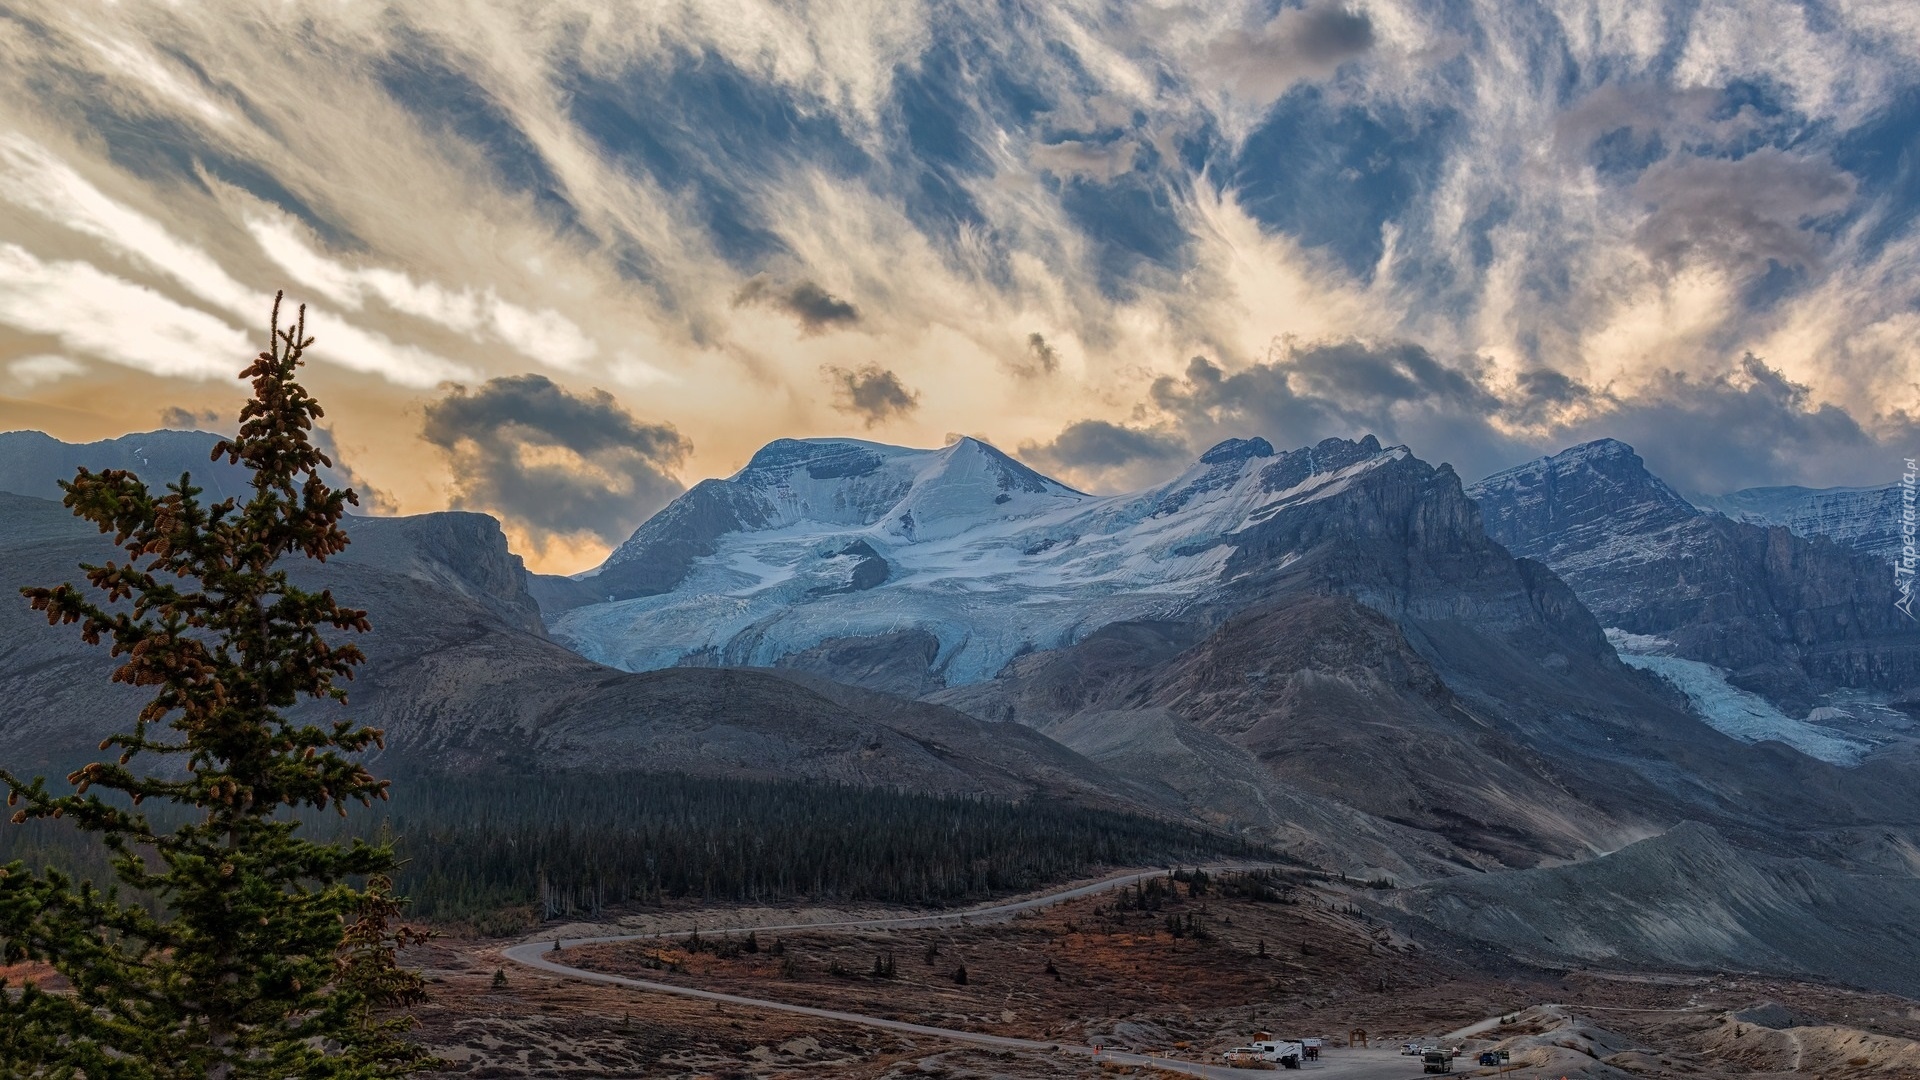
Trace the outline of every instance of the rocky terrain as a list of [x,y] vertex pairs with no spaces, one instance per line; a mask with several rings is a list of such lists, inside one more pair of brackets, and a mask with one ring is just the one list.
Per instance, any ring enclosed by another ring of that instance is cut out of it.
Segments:
[[1544,964],[1601,966],[1619,970],[1766,971],[1882,988],[1920,998],[1920,967],[1913,964],[1920,923],[1920,878],[1898,869],[1863,866],[1848,868],[1803,857],[1765,855],[1735,847],[1711,826],[1687,822],[1663,834],[1578,864],[1450,879],[1396,895],[1396,901],[1450,931],[1502,946],[1518,957]]
[[1867,689],[1896,694],[1920,685],[1920,626],[1897,610],[1886,562],[1823,538],[1801,536],[1780,525],[1755,525],[1698,509],[1649,472],[1630,446],[1602,439],[1486,478],[1468,489],[1483,511],[1488,534],[1519,555],[1551,566],[1604,625],[1662,641],[1676,655],[1727,669],[1729,681],[1803,715],[1836,687]]
[[[749,926],[846,918],[855,912],[693,908],[645,915],[599,932],[705,929],[701,942],[630,942],[568,949],[570,963],[650,980],[982,1032],[1153,1053],[1175,1061],[1209,1061],[1260,1032],[1325,1036],[1329,1047],[1314,1070],[1355,1080],[1409,1080],[1421,1067],[1396,1052],[1405,1040],[1508,1052],[1515,1076],[1622,1078],[1909,1078],[1920,1072],[1920,1014],[1910,1000],[1811,981],[1666,971],[1621,973],[1500,961],[1438,941],[1424,945],[1400,931],[1390,892],[1302,880],[1259,894],[1218,879],[1197,896],[1178,883],[1136,908],[1133,898],[1104,893],[1007,922],[931,930],[761,930],[750,953],[742,949]],[[452,939],[418,952],[435,992],[419,1036],[450,1062],[444,1076],[879,1077],[1034,1078],[1156,1075],[1156,1071],[1045,1051],[997,1050],[753,1009],[567,981],[503,963],[493,942]],[[871,974],[878,957],[893,958],[892,977]],[[1355,1027],[1367,1032],[1368,1049],[1347,1045]],[[1468,1056],[1455,1064],[1461,1075],[1482,1075]]]
[[1779,525],[1802,537],[1823,536],[1853,550],[1879,557],[1891,563],[1899,556],[1904,542],[1900,531],[1905,502],[1900,484],[1880,486],[1815,489],[1800,487],[1769,487],[1745,489],[1716,496],[1694,496],[1691,501],[1702,508],[1717,511],[1734,520],[1759,525]]

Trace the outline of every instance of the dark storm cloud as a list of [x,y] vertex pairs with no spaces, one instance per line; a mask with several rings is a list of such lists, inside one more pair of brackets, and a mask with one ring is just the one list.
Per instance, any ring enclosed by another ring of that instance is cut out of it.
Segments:
[[824,369],[835,390],[835,407],[842,411],[861,416],[870,428],[884,421],[909,414],[919,407],[919,394],[907,388],[894,371],[870,364],[856,370],[832,367]]
[[160,420],[162,428],[180,430],[224,431],[226,427],[226,418],[220,411],[212,408],[196,410],[175,406],[168,406],[160,410]]
[[1736,160],[1693,156],[1667,158],[1649,168],[1634,185],[1634,194],[1651,209],[1633,236],[1640,249],[1665,266],[1677,266],[1692,257],[1703,258],[1738,273],[1763,272],[1770,260],[1785,266],[1807,267],[1818,263],[1832,240],[1812,226],[1821,218],[1842,212],[1851,204],[1856,186],[1853,178],[1827,161],[1764,148]]
[[1225,76],[1232,91],[1248,100],[1272,102],[1298,81],[1329,76],[1343,63],[1368,51],[1374,45],[1375,33],[1368,17],[1331,4],[1318,4],[1304,9],[1285,10],[1259,29],[1235,31],[1214,42],[1206,53],[1211,68]]
[[1541,368],[1523,372],[1516,378],[1518,393],[1505,404],[1506,411],[1515,420],[1523,424],[1536,425],[1547,421],[1565,410],[1591,401],[1595,394],[1590,388],[1562,373],[1549,369]]
[[455,478],[452,506],[495,512],[524,527],[537,544],[555,536],[590,535],[610,543],[624,539],[634,527],[683,489],[669,473],[684,462],[692,445],[670,425],[641,422],[601,389],[577,396],[537,373],[492,379],[474,390],[458,385],[447,396],[427,406],[421,437],[447,454]]
[[1289,377],[1305,396],[1343,403],[1350,409],[1366,410],[1419,401],[1461,409],[1492,409],[1498,402],[1475,381],[1475,373],[1446,366],[1421,346],[1405,342],[1371,346],[1354,340],[1316,345],[1290,353]]
[[857,324],[861,316],[856,306],[833,295],[811,280],[803,280],[790,285],[777,285],[764,275],[751,280],[736,293],[733,299],[734,306],[754,304],[769,306],[793,316],[808,335],[816,334]]
[[1175,431],[1132,428],[1099,420],[1082,420],[1068,426],[1049,443],[1022,443],[1019,456],[1044,470],[1059,470],[1083,477],[1119,478],[1144,471],[1149,474],[1185,463],[1192,455],[1187,438]]
[[1852,413],[1832,404],[1815,404],[1807,387],[1793,382],[1762,360],[1748,354],[1731,371],[1703,378],[1663,372],[1646,391],[1629,400],[1608,399],[1609,408],[1563,432],[1559,439],[1565,446],[1609,435],[1633,445],[1656,473],[1684,493],[1717,494],[1746,487],[1799,483],[1811,486],[1886,483],[1896,476],[1903,457],[1920,452],[1920,424],[1900,413],[1882,419],[1878,432],[1868,431]]
[[1555,141],[1566,152],[1584,156],[1599,139],[1625,132],[1639,139],[1658,141],[1663,134],[1728,135],[1752,126],[1740,111],[1723,116],[1724,93],[1709,87],[1678,88],[1649,81],[1603,82],[1561,112],[1554,124]]
[[[1328,436],[1355,437],[1370,432],[1389,442],[1404,443],[1429,462],[1449,461],[1469,479],[1592,439],[1614,437],[1634,445],[1653,469],[1682,491],[1710,494],[1768,484],[1863,484],[1887,482],[1904,456],[1920,449],[1920,424],[1901,413],[1879,419],[1873,431],[1840,406],[1814,402],[1810,390],[1751,354],[1718,374],[1692,375],[1663,370],[1630,393],[1592,386],[1550,368],[1522,372],[1509,384],[1492,386],[1488,366],[1472,358],[1444,362],[1416,344],[1343,341],[1291,348],[1275,360],[1230,371],[1204,357],[1194,357],[1181,376],[1157,379],[1150,390],[1150,405],[1185,436],[1189,450],[1228,437],[1265,436],[1281,447],[1306,445]],[[1072,468],[1077,460],[1048,446],[1032,449],[1059,467]],[[1081,435],[1067,439],[1083,422],[1063,431],[1059,445],[1098,444]],[[1090,453],[1088,463],[1100,467],[1099,454]]]
[[1255,363],[1232,373],[1205,357],[1193,357],[1181,377],[1161,377],[1150,387],[1150,403],[1191,434],[1192,445],[1203,446],[1231,437],[1265,436],[1279,448],[1306,445],[1328,437],[1354,437],[1370,432],[1389,442],[1405,443],[1436,462],[1449,461],[1464,473],[1501,462],[1512,456],[1518,444],[1490,423],[1507,406],[1483,385],[1485,363],[1473,357],[1445,363],[1420,345],[1404,342],[1374,344],[1349,340],[1290,346],[1271,362]]
[[[1264,434],[1278,445],[1303,445],[1330,436],[1372,432],[1392,441],[1409,441],[1423,435],[1454,434],[1465,427],[1485,430],[1485,420],[1502,407],[1500,400],[1481,385],[1483,363],[1473,357],[1447,364],[1417,344],[1402,342],[1375,344],[1349,340],[1290,346],[1278,358],[1230,372],[1206,357],[1192,357],[1182,377],[1161,377],[1150,387],[1150,402],[1194,432],[1196,442]],[[1483,438],[1469,440],[1476,455],[1488,449]]]
[[1059,370],[1059,360],[1057,352],[1040,332],[1029,333],[1023,354],[1010,365],[1014,374],[1022,379],[1030,379],[1053,375]]

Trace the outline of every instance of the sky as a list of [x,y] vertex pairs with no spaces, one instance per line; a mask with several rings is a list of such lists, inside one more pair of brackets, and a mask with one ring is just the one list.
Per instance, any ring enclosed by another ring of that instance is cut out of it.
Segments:
[[1281,448],[1370,432],[1474,478],[1594,437],[1622,438],[1682,492],[1890,482],[1920,436],[1920,5],[1907,0],[1396,0],[1176,3],[799,0],[413,0],[401,5],[350,0],[30,1],[0,6],[0,424],[84,441],[163,426],[220,430],[234,414],[276,290],[309,308],[310,386],[328,409],[326,434],[375,510],[408,513],[458,507],[494,512],[536,569],[584,570],[686,485],[734,471],[775,437],[851,436],[925,447],[975,435],[1082,489],[1121,491],[1173,475],[1216,440],[1259,434]]

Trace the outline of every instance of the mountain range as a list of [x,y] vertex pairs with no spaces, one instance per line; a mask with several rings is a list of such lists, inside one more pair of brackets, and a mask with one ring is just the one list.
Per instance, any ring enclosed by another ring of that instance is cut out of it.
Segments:
[[[1604,623],[1638,639],[1640,647],[1727,669],[1730,683],[1804,715],[1837,688],[1898,694],[1920,684],[1920,625],[1895,607],[1892,569],[1867,540],[1865,551],[1822,536],[1803,536],[1780,524],[1756,524],[1697,507],[1651,473],[1631,447],[1614,440],[1600,440],[1487,477],[1469,489],[1485,513],[1487,531],[1516,554],[1541,561],[1561,576]],[[1856,537],[1866,535],[1866,522],[1854,519],[1844,527]]]
[[1729,518],[1754,524],[1782,526],[1803,537],[1826,537],[1842,545],[1892,562],[1900,555],[1904,542],[1901,530],[1904,508],[1904,491],[1899,484],[1872,487],[1846,487],[1819,489],[1790,486],[1751,488],[1716,496],[1695,496],[1692,501],[1701,508],[1720,512]]
[[[1890,707],[1875,738],[1781,711],[1778,730],[1740,727],[1657,660],[1760,686],[1783,708],[1850,692],[1893,703],[1912,689],[1913,632],[1893,622],[1885,562],[1836,544],[1703,511],[1661,484],[1622,443],[1592,444],[1468,486],[1450,469],[1369,437],[1279,451],[1261,438],[1222,442],[1173,479],[1143,492],[1097,497],[1055,482],[975,439],[924,451],[845,439],[776,441],[730,478],[701,482],[644,524],[598,570],[570,579],[527,574],[491,518],[467,512],[350,520],[347,552],[299,574],[370,610],[369,665],[352,687],[355,711],[389,730],[389,772],[521,768],[817,779],[1009,798],[1061,798],[1234,829],[1341,872],[1404,883],[1407,916],[1519,952],[1512,926],[1537,923],[1571,870],[1617,890],[1648,874],[1645,845],[1671,833],[1678,851],[1713,850],[1728,884],[1818,864],[1849,888],[1911,889],[1920,872],[1920,816],[1910,718]],[[19,706],[0,732],[0,759],[50,771],[87,753],[132,700],[104,679],[106,657],[0,603],[0,691]],[[0,567],[22,584],[65,580],[106,542],[48,499],[0,494]],[[1772,887],[1748,952],[1800,972],[1807,954],[1779,944],[1823,925],[1822,896]],[[1631,959],[1656,948],[1621,927],[1648,925],[1631,911],[1595,930]],[[1467,883],[1512,881],[1497,919]],[[1738,639],[1763,652],[1756,662],[1713,650]],[[1887,987],[1908,985],[1891,969],[1862,977]],[[1819,738],[1855,748],[1821,755]]]

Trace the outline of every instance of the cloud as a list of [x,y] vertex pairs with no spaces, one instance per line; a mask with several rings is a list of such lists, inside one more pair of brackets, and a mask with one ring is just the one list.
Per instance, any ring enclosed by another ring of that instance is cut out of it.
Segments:
[[[40,145],[18,134],[0,136],[0,196],[34,211],[65,228],[93,238],[149,270],[174,280],[196,299],[250,325],[270,305],[271,293],[240,284],[213,255],[175,236],[159,222],[111,198]],[[472,376],[472,370],[416,346],[404,345],[315,309],[312,324],[327,326],[330,348],[316,349],[315,357],[412,387],[428,387],[445,380]],[[56,334],[71,343],[99,340],[94,328],[63,325],[56,321],[64,314],[76,315],[97,309],[101,298],[53,295],[105,277],[95,267],[75,262],[36,272],[25,268],[34,256],[15,247],[14,274],[36,277],[35,292],[49,302],[36,316],[6,314],[17,309],[0,301],[0,320],[24,329]],[[170,305],[182,311],[163,332],[184,333],[204,340],[219,336],[208,330],[186,330],[184,325],[203,321],[150,287],[127,285],[144,293],[143,306]],[[245,347],[213,362],[227,375],[244,367],[252,351]],[[125,349],[72,345],[116,362],[124,362]],[[188,374],[177,368],[160,368],[135,361],[130,364],[160,374]]]
[[[358,501],[353,512],[370,516],[391,516],[401,513],[399,505],[391,493],[375,485],[364,475],[353,468],[339,444],[333,428],[318,424],[312,431],[313,445],[330,459],[333,476],[329,478],[335,485],[352,489]],[[223,430],[219,426],[212,430]]]
[[1634,231],[1637,245],[1660,264],[1674,267],[1699,258],[1745,276],[1766,271],[1768,261],[1791,267],[1814,267],[1831,244],[1831,236],[1816,231],[1810,224],[1848,209],[1855,195],[1856,181],[1829,162],[1764,147],[1737,160],[1694,156],[1669,157],[1648,169],[1634,185],[1635,196],[1653,208]]
[[1010,366],[1015,374],[1023,379],[1032,379],[1055,375],[1059,371],[1060,363],[1057,351],[1040,332],[1033,332],[1028,335],[1025,348],[1019,358],[1013,361]]
[[71,260],[43,261],[19,246],[0,243],[0,322],[57,339],[66,349],[157,375],[197,380],[234,377],[255,350],[242,332],[213,315],[174,301],[158,291],[102,272],[90,264]]
[[1297,82],[1331,75],[1345,62],[1365,54],[1376,43],[1373,23],[1366,14],[1353,12],[1334,4],[1322,3],[1298,9],[1286,9],[1258,29],[1232,31],[1215,40],[1206,51],[1206,63],[1240,99],[1261,104],[1273,102]]
[[1203,356],[1192,357],[1182,375],[1161,377],[1149,388],[1149,404],[1170,422],[1189,432],[1192,445],[1208,445],[1226,438],[1260,436],[1284,447],[1307,445],[1328,437],[1355,437],[1369,432],[1468,470],[1495,468],[1525,443],[1506,429],[1511,406],[1486,385],[1490,373],[1483,359],[1469,356],[1443,361],[1419,344],[1401,341],[1371,342],[1350,339],[1308,343],[1282,342],[1273,359],[1230,370]]
[[1687,135],[1715,137],[1738,133],[1727,129],[1734,126],[1752,127],[1746,110],[1720,117],[1726,96],[1715,88],[1700,86],[1674,87],[1649,80],[1607,82],[1596,86],[1554,117],[1555,140],[1564,150],[1584,156],[1598,139],[1625,131],[1644,140],[1658,141],[1662,136],[1674,134],[1676,128]]
[[1051,442],[1021,446],[1023,457],[1083,478],[1110,474],[1139,483],[1168,475],[1194,449],[1230,437],[1264,436],[1282,448],[1371,433],[1435,462],[1447,459],[1469,480],[1589,440],[1613,436],[1634,445],[1657,473],[1684,492],[1710,494],[1769,484],[1884,484],[1904,457],[1920,447],[1920,420],[1897,410],[1867,424],[1751,354],[1705,376],[1660,369],[1633,386],[1593,386],[1546,368],[1504,374],[1479,357],[1444,361],[1414,343],[1344,341],[1287,344],[1270,360],[1229,371],[1206,357],[1193,357],[1183,375],[1156,380],[1140,412],[1149,424],[1132,428],[1089,419],[1069,425]]
[[1028,156],[1033,165],[1065,179],[1083,179],[1103,184],[1132,171],[1140,146],[1129,139],[1107,144],[1070,139],[1034,147]]
[[802,280],[790,285],[776,285],[764,276],[757,276],[737,291],[733,299],[734,306],[763,305],[782,311],[794,317],[807,334],[817,334],[832,330],[852,327],[860,322],[860,312],[856,306],[833,295],[811,280]]
[[288,222],[254,219],[248,226],[262,249],[283,270],[349,310],[358,311],[374,299],[396,311],[443,326],[476,341],[504,343],[526,357],[565,371],[576,371],[599,353],[599,346],[576,324],[552,309],[534,310],[503,300],[493,289],[453,289],[431,282],[421,282],[400,271],[376,267],[351,267],[319,253]]
[[227,425],[226,415],[218,409],[191,409],[179,406],[169,406],[161,409],[159,413],[161,428],[184,430],[224,431]]
[[1176,431],[1128,427],[1101,420],[1082,420],[1069,425],[1046,443],[1025,442],[1019,446],[1019,456],[1040,469],[1071,477],[1089,488],[1121,490],[1143,487],[1189,461],[1193,456],[1188,438]]
[[578,396],[537,373],[491,379],[474,390],[460,385],[426,407],[421,437],[447,455],[454,477],[451,505],[497,513],[538,545],[584,534],[610,544],[624,539],[644,519],[684,489],[674,475],[692,446],[672,425],[641,422],[601,389]]
[[907,416],[918,408],[920,394],[907,388],[895,372],[875,365],[868,365],[856,370],[829,366],[824,370],[834,388],[834,405],[839,410],[862,417],[867,427],[871,428],[886,421]]
[[1888,483],[1900,470],[1902,460],[1920,450],[1920,421],[1901,412],[1882,417],[1871,430],[1844,408],[1816,401],[1807,386],[1792,381],[1763,360],[1748,354],[1728,370],[1701,377],[1677,372],[1658,372],[1645,388],[1629,397],[1611,398],[1588,418],[1557,430],[1557,437],[1568,444],[1605,436],[1616,437],[1636,447],[1652,470],[1685,493],[1718,494],[1747,487],[1792,484],[1815,486]]
[[9,362],[7,368],[11,378],[25,388],[55,382],[68,377],[82,374],[87,370],[85,366],[67,357],[49,354],[30,356]]

